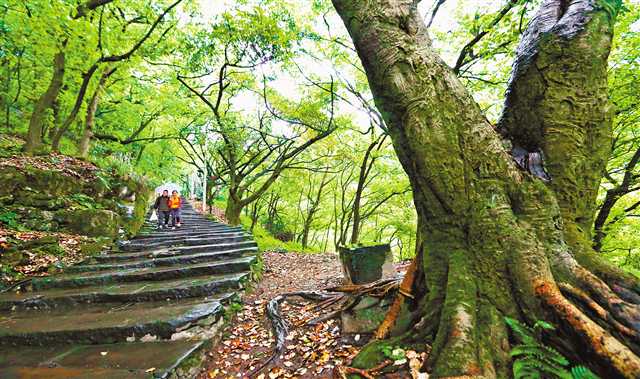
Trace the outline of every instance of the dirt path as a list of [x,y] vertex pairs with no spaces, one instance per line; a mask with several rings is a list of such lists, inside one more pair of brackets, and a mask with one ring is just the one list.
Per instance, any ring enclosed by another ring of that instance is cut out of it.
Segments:
[[[248,373],[271,354],[273,341],[271,327],[264,314],[265,304],[280,293],[301,290],[317,290],[339,284],[341,279],[341,271],[336,254],[306,254],[265,252],[264,257],[264,277],[254,290],[245,295],[241,309],[226,331],[221,342],[210,352],[200,377],[204,379],[221,378],[248,378]],[[287,338],[286,353],[264,369],[256,378],[324,378],[333,376],[333,370],[336,365],[348,364],[360,349],[342,341],[339,320],[330,320],[311,327],[296,327]],[[310,302],[295,299],[282,302],[281,308],[288,321],[292,324],[318,316],[305,308]]]

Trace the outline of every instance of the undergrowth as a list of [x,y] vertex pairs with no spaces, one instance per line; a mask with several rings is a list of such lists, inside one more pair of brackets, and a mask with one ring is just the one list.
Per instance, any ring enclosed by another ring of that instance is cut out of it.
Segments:
[[551,331],[556,330],[554,326],[544,321],[539,320],[531,327],[511,318],[505,318],[505,321],[510,328],[519,343],[512,348],[510,355],[513,359],[513,375],[515,379],[598,379],[600,378],[587,368],[583,366],[579,365],[572,366],[570,362],[564,356],[554,349],[546,345],[542,341],[542,333],[545,331]]

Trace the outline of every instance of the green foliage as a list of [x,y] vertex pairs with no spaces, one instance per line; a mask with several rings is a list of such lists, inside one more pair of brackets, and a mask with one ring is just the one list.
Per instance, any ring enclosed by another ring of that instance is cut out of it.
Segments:
[[598,5],[607,12],[610,16],[610,17],[615,18],[621,10],[624,10],[623,0],[598,0]]
[[405,351],[401,348],[397,346],[389,345],[384,345],[380,347],[380,350],[384,356],[390,359],[395,361],[398,360],[405,358]]
[[242,302],[237,299],[236,299],[232,301],[226,306],[225,306],[223,315],[225,322],[230,322],[236,314],[240,312],[242,310],[243,306]]
[[82,208],[91,209],[104,209],[104,206],[99,203],[92,197],[85,194],[79,193],[76,193],[69,195],[69,199],[74,203]]
[[566,358],[553,348],[545,345],[542,341],[542,333],[546,331],[551,331],[556,330],[554,326],[544,321],[540,320],[536,321],[532,328],[514,319],[506,317],[505,321],[511,330],[519,344],[514,346],[509,355],[514,359],[513,366],[513,374],[515,379],[598,379],[596,375],[587,368],[583,366],[574,366],[569,369],[570,363]]
[[[20,225],[18,221],[17,222],[18,214],[12,211],[5,211],[1,213],[0,214],[0,223],[4,224],[7,227],[11,229],[19,229]],[[0,211],[2,211],[1,207]]]

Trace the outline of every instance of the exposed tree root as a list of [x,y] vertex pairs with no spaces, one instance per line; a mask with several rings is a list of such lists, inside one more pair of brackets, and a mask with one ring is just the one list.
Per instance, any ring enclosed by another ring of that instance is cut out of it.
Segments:
[[414,258],[409,266],[405,275],[401,283],[400,284],[398,293],[384,319],[374,334],[374,338],[379,339],[383,339],[387,337],[394,326],[399,315],[402,307],[407,297],[414,298],[411,293],[417,269],[417,258]]
[[639,333],[621,324],[612,317],[610,313],[589,297],[585,292],[566,283],[559,283],[558,285],[561,291],[562,292],[582,303],[603,321],[612,325],[614,329],[623,335],[631,338],[636,342],[640,342],[640,337]]
[[389,360],[386,360],[374,367],[369,369],[362,369],[353,367],[343,366],[336,366],[334,369],[334,378],[339,379],[347,379],[347,375],[353,374],[357,374],[366,379],[375,379],[379,375],[381,370],[390,365],[393,362]]
[[626,346],[599,325],[589,318],[563,296],[556,285],[537,279],[534,283],[536,294],[555,315],[563,323],[585,343],[600,360],[615,369],[618,374],[626,378],[640,378],[640,358],[636,355]]
[[288,297],[298,296],[310,300],[316,301],[320,300],[325,301],[336,296],[321,292],[309,291],[300,291],[298,292],[293,292],[280,295],[271,300],[266,306],[266,314],[271,323],[274,332],[276,345],[271,356],[259,365],[250,373],[248,374],[251,378],[262,370],[284,351],[285,347],[285,340],[289,332],[287,322],[283,317],[280,311],[279,303],[283,300]]
[[313,301],[320,301],[311,309],[320,310],[338,306],[336,309],[325,315],[299,323],[292,326],[296,327],[304,325],[314,325],[319,323],[339,316],[341,312],[349,309],[355,305],[362,296],[367,295],[375,297],[384,297],[391,291],[397,288],[399,284],[400,279],[385,279],[371,283],[360,285],[347,285],[332,287],[322,291],[308,291],[292,292],[279,295],[268,302],[266,306],[266,313],[274,331],[275,341],[275,345],[274,350],[270,357],[261,363],[248,375],[252,377],[261,371],[268,365],[278,356],[284,352],[286,338],[289,332],[289,325],[280,312],[280,302],[289,297],[301,297]]

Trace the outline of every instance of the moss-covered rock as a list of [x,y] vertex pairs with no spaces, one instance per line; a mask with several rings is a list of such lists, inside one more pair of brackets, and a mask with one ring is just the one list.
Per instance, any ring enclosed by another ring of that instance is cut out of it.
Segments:
[[[78,177],[56,169],[47,169],[46,165],[31,165],[23,163],[23,167],[19,168],[7,165],[0,166],[0,204],[2,212],[11,212],[19,226],[14,223],[9,227],[43,231],[55,231],[60,229],[75,233],[94,236],[116,237],[121,227],[128,236],[136,234],[143,224],[152,191],[144,180],[130,175],[122,177],[110,172],[82,167],[74,168],[78,172],[90,172],[86,176]],[[62,159],[57,156],[49,159]]]
[[56,212],[55,219],[60,223],[62,227],[72,232],[89,236],[101,237],[99,236],[115,237],[118,235],[119,227],[119,218],[118,214],[110,210],[98,209],[70,209]]

